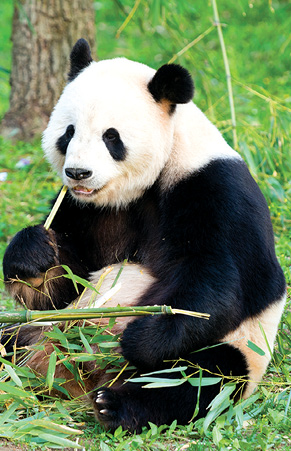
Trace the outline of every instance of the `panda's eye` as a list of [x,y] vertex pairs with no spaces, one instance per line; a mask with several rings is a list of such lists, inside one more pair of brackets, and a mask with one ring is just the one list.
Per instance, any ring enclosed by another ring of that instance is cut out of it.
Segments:
[[66,154],[67,148],[71,140],[74,135],[75,131],[75,129],[74,125],[70,124],[71,125],[68,125],[65,132],[58,140],[56,144],[57,149],[64,155]]
[[68,126],[66,130],[66,135],[68,139],[70,139],[74,136],[75,130],[75,128],[72,124]]
[[106,141],[108,142],[112,142],[116,141],[120,138],[119,134],[117,130],[113,128],[109,128],[111,129],[106,130],[102,137],[104,142],[106,143]]
[[121,161],[125,159],[126,155],[126,150],[124,145],[121,139],[118,131],[114,128],[109,128],[103,133],[102,138],[113,159],[117,161]]

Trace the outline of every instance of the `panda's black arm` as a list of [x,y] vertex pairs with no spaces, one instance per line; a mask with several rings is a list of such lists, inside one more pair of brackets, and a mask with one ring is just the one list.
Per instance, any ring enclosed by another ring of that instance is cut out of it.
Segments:
[[[145,305],[153,303],[170,305],[174,308],[178,308],[210,314],[210,320],[190,317],[178,314],[172,316],[146,317],[136,320],[129,324],[123,334],[122,345],[123,355],[140,370],[147,371],[161,368],[163,361],[180,358],[187,358],[188,353],[218,342],[229,331],[236,328],[240,322],[243,315],[242,309],[236,296],[237,286],[237,278],[233,271],[218,275],[218,271],[208,266],[204,277],[202,268],[198,269],[184,264],[172,270],[172,280],[167,283],[160,281],[156,282],[144,296],[140,303]],[[193,278],[192,269],[196,274],[196,284]],[[225,283],[220,282],[224,276]]]
[[71,280],[61,276],[67,272],[60,265],[68,265],[72,272],[86,279],[92,269],[81,252],[85,245],[81,238],[85,231],[81,226],[82,208],[77,206],[67,194],[62,205],[59,209],[52,224],[52,228],[47,231],[41,224],[23,229],[17,233],[8,246],[4,255],[3,264],[4,279],[8,290],[14,298],[25,303],[30,309],[39,309],[64,308],[79,295],[78,294]]

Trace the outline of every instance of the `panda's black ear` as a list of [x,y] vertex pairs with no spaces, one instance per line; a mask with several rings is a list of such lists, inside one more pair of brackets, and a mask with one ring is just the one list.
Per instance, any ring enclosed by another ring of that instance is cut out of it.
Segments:
[[148,84],[148,88],[153,97],[157,102],[161,102],[164,100],[168,101],[171,105],[188,103],[192,98],[194,94],[194,84],[190,74],[187,70],[179,65],[173,64],[167,64],[169,65],[164,65],[159,69],[157,71],[152,79]]
[[79,73],[93,61],[91,54],[90,48],[88,42],[84,39],[79,39],[74,46],[71,53],[70,58],[70,71],[68,75],[68,80],[69,82],[76,78]]

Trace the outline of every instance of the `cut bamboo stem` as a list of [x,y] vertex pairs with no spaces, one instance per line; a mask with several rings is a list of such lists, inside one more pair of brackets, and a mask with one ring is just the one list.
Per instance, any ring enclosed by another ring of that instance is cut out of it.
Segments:
[[46,321],[58,321],[79,320],[99,318],[122,317],[133,316],[156,315],[167,314],[171,315],[176,314],[181,314],[200,318],[209,319],[210,315],[208,314],[189,311],[176,309],[173,309],[169,306],[165,305],[161,306],[119,307],[120,308],[113,307],[89,309],[68,309],[43,311],[23,310],[18,312],[10,311],[0,312],[0,323],[12,324],[19,323],[39,322]]
[[63,186],[55,202],[51,211],[44,224],[44,228],[47,230],[49,229],[57,211],[58,210],[61,203],[62,202],[67,190],[67,186]]

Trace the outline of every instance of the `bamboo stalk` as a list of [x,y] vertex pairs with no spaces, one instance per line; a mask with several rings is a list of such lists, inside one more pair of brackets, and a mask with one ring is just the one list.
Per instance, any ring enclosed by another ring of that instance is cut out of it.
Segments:
[[78,320],[98,318],[123,317],[132,316],[136,316],[168,314],[182,314],[190,316],[194,316],[200,318],[209,319],[210,315],[202,313],[194,312],[183,310],[173,309],[169,306],[164,305],[162,306],[147,306],[125,307],[113,307],[89,309],[68,309],[43,311],[23,310],[18,312],[10,311],[0,312],[0,323],[4,323],[9,324],[34,322],[51,321],[57,321]]
[[67,186],[63,186],[49,215],[46,220],[44,224],[44,228],[47,230],[48,230],[51,224],[60,205],[65,195],[67,190]]
[[233,136],[233,145],[236,150],[238,146],[236,128],[236,120],[234,104],[233,93],[232,89],[231,76],[228,59],[225,45],[222,30],[217,7],[216,0],[211,0],[213,8],[215,25],[217,28],[220,44],[222,52],[226,76],[228,92],[229,101],[230,107],[231,117]]

